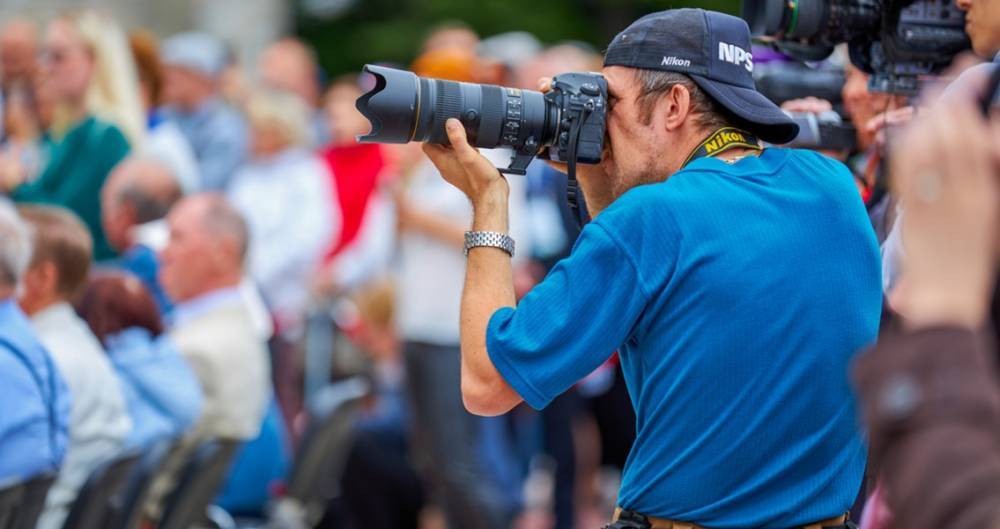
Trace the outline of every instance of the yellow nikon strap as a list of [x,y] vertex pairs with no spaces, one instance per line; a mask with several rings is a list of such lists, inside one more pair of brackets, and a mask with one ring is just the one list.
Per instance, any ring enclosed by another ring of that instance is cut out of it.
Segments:
[[752,149],[759,152],[763,150],[757,137],[743,130],[733,127],[724,127],[714,132],[697,147],[687,158],[682,165],[682,168],[692,161],[699,158],[715,156],[733,148],[743,148]]

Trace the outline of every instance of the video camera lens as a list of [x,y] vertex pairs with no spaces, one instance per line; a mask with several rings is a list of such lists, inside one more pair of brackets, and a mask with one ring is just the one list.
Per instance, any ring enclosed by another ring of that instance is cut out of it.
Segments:
[[361,142],[404,143],[412,141],[449,144],[444,125],[448,118],[458,118],[465,127],[470,144],[483,148],[507,146],[520,150],[526,147],[536,149],[551,144],[555,138],[559,123],[559,112],[556,106],[548,103],[541,92],[489,85],[421,78],[411,72],[367,64],[363,70],[375,76],[375,87],[356,101],[357,108],[372,124],[372,132],[357,139]]
[[880,20],[882,6],[880,0],[744,0],[742,4],[742,18],[747,21],[753,35],[778,39],[811,41],[815,44],[831,45],[876,31]]

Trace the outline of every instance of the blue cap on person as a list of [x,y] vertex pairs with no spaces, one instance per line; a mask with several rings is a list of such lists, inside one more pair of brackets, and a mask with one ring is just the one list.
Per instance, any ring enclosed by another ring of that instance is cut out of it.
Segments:
[[604,64],[608,66],[616,65],[649,70],[671,71],[686,74],[717,103],[731,113],[736,125],[771,143],[787,143],[798,135],[798,126],[777,106],[756,90],[753,75],[753,61],[749,28],[744,20],[730,15],[701,9],[685,8],[652,13],[637,20],[613,39],[606,52]]
[[216,78],[224,71],[229,61],[229,53],[224,43],[219,39],[207,33],[191,31],[178,34],[170,37],[163,41],[160,51],[161,59],[164,65],[180,66],[196,72],[210,78]]

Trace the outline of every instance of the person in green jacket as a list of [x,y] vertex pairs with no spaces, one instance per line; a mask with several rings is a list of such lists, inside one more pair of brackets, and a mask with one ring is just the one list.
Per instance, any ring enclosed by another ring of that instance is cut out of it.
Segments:
[[56,204],[71,210],[82,219],[94,238],[94,258],[99,261],[114,257],[115,253],[108,243],[101,224],[100,191],[107,176],[115,165],[127,156],[133,145],[139,138],[131,122],[142,117],[134,68],[130,61],[115,60],[108,55],[128,52],[121,30],[92,12],[55,19],[48,27],[42,59],[42,80],[54,103],[54,118],[48,133],[52,143],[47,164],[37,180],[19,185],[10,191],[14,201]]

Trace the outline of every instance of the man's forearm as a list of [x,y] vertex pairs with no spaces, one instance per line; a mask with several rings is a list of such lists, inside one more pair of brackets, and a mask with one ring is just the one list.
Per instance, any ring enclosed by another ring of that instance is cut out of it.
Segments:
[[[518,403],[520,398],[503,379],[488,356],[486,344],[486,330],[491,317],[499,308],[516,306],[510,255],[498,248],[480,247],[469,251],[461,310],[462,390],[466,405],[472,412],[484,415],[493,415],[505,412]],[[473,204],[474,210],[473,231],[508,232],[507,191],[505,187],[494,192],[487,193]]]

